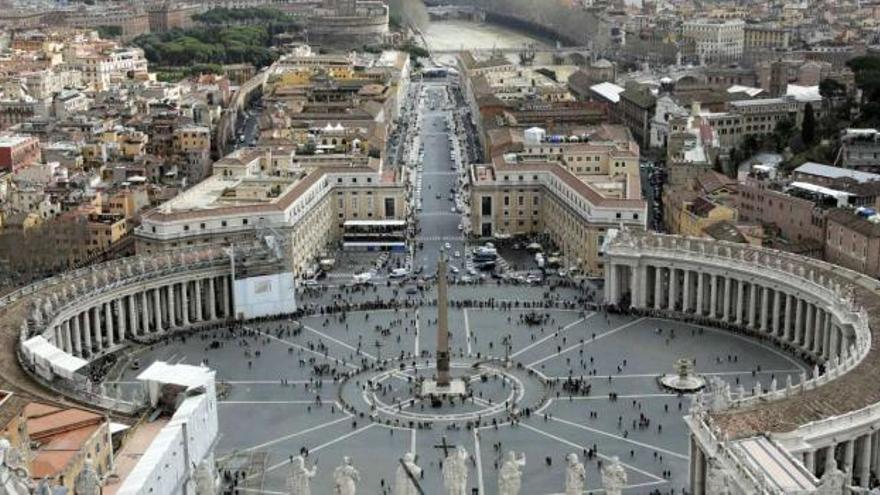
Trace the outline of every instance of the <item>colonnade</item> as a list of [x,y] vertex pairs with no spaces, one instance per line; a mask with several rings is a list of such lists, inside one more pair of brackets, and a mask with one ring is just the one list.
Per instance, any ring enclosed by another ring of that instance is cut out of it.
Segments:
[[867,428],[863,431],[857,431],[850,434],[836,434],[830,443],[822,447],[811,447],[799,453],[800,458],[808,470],[818,477],[822,476],[826,471],[835,467],[843,472],[847,477],[847,485],[853,485],[868,489],[872,476],[876,478],[880,477],[880,431],[875,431]]
[[692,267],[685,266],[677,267],[661,263],[642,262],[635,265],[611,262],[606,264],[606,303],[617,304],[627,301],[634,308],[662,310],[711,319],[717,322],[741,327],[779,340],[825,360],[841,355],[854,337],[851,330],[841,324],[827,308],[827,304],[803,290],[782,283],[708,266]]
[[110,299],[97,298],[67,316],[56,320],[48,339],[59,348],[75,356],[85,358],[109,349],[129,338],[147,336],[173,331],[199,323],[232,318],[234,309],[230,275],[214,276],[209,275],[186,280],[169,280],[166,284],[119,292]]

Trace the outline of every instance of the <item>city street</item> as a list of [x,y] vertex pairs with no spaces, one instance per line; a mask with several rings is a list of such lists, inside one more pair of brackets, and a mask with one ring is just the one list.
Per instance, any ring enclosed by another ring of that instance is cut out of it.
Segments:
[[[415,267],[424,266],[427,273],[433,271],[441,249],[448,245],[448,252],[450,259],[450,266],[458,270],[462,269],[465,255],[465,237],[459,227],[463,218],[459,210],[455,195],[461,191],[458,178],[459,174],[460,158],[456,160],[451,154],[452,146],[449,141],[450,133],[447,122],[450,112],[445,109],[448,104],[446,97],[446,85],[442,83],[424,83],[425,95],[419,110],[421,117],[420,141],[424,147],[423,166],[416,179],[420,184],[421,209],[417,209],[416,216],[419,232],[415,238],[415,244],[423,246],[422,250],[417,249],[414,260]],[[455,257],[456,251],[461,256]]]

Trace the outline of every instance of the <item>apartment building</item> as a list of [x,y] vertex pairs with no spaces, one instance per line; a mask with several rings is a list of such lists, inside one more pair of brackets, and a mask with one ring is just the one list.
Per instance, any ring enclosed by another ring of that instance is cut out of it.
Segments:
[[826,261],[852,269],[871,277],[880,278],[880,224],[849,209],[835,209],[828,212],[826,217],[825,256]]
[[495,156],[491,163],[473,166],[470,172],[472,232],[483,238],[500,238],[545,233],[560,249],[568,267],[572,267],[588,274],[599,274],[603,270],[602,247],[608,231],[622,225],[643,229],[646,221],[646,203],[642,197],[638,171],[638,148],[625,128],[617,126],[603,126],[592,133],[595,138],[547,136],[543,129],[529,129],[524,139],[522,152]]
[[385,169],[381,161],[364,155],[340,154],[298,155],[292,147],[242,148],[214,163],[213,175],[143,216],[142,223],[136,230],[136,251],[147,253],[194,245],[219,243],[224,244],[252,239],[259,230],[270,228],[288,234],[290,256],[295,275],[309,274],[318,254],[334,250],[345,220],[403,220],[408,213],[405,197],[405,171]]
[[685,41],[694,43],[696,55],[702,63],[710,64],[736,62],[742,57],[744,46],[745,22],[739,19],[697,19],[684,22],[682,26],[682,37]]

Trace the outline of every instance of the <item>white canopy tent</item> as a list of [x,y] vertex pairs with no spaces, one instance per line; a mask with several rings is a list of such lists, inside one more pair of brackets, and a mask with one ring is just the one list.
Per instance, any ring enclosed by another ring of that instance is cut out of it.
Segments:
[[77,371],[89,364],[86,360],[76,357],[65,352],[48,341],[43,337],[38,335],[29,339],[22,344],[25,356],[36,368],[39,374],[45,378],[51,380],[55,374],[68,379],[73,379]]

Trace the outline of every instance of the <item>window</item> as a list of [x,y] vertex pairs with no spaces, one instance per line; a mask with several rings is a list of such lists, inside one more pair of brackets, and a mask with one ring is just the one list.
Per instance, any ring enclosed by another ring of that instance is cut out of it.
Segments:
[[248,225],[248,219],[246,218],[244,219],[242,219],[242,225]]

